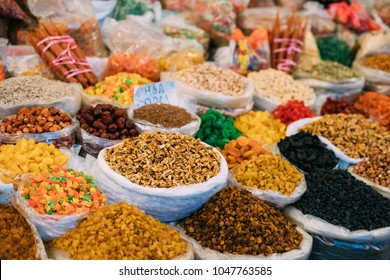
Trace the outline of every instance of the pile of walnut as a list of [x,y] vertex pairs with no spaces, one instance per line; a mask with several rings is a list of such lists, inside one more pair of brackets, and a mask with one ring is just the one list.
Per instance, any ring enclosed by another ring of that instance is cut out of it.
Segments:
[[36,107],[32,108],[22,108],[18,111],[16,115],[9,116],[1,121],[0,126],[0,132],[5,133],[11,134],[24,133],[38,133],[53,132],[58,131],[69,126],[72,122],[71,117],[66,113],[59,109],[52,107],[47,108],[43,107]]
[[107,149],[105,155],[105,160],[111,169],[125,177],[133,183],[146,187],[159,188],[170,188],[179,186],[196,184],[205,182],[217,175],[220,170],[220,158],[219,154],[213,151],[213,148],[204,144],[199,140],[183,134],[175,132],[164,133],[159,131],[155,132],[146,132],[136,137],[124,140],[122,144]]
[[131,137],[139,135],[134,126],[134,124],[128,117],[127,110],[113,106],[109,104],[99,104],[94,107],[90,106],[84,109],[77,117],[80,122],[80,127],[85,131],[97,137],[113,140],[120,140]]

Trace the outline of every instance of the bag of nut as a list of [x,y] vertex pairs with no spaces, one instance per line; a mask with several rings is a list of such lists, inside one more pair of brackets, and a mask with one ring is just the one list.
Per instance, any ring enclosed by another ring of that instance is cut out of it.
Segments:
[[91,174],[107,196],[108,203],[114,203],[124,201],[135,205],[146,213],[164,222],[176,221],[188,216],[194,211],[198,209],[215,193],[227,185],[228,170],[226,161],[217,149],[187,135],[175,132],[157,132],[145,132],[136,137],[129,139],[125,139],[123,143],[102,150],[92,168]]
[[[223,108],[242,108],[248,105],[252,100],[254,92],[254,87],[252,81],[232,71],[232,70],[220,68],[216,66],[207,64],[202,64],[191,67],[175,72],[161,72],[161,81],[174,81],[176,85],[176,89],[179,94],[185,94],[197,99],[198,104],[210,107]],[[210,81],[208,77],[214,77]]]
[[59,81],[50,80],[40,76],[21,76],[7,79],[0,84],[0,119],[17,113],[22,108],[27,108],[36,106],[47,107],[55,107],[73,116],[77,114],[80,109],[82,89],[81,85],[74,83],[70,84]]
[[52,144],[58,148],[62,147],[71,148],[76,142],[76,134],[79,124],[77,120],[73,119],[66,113],[59,109],[52,107],[37,107],[27,108],[23,107],[16,114],[3,119],[0,123],[0,143],[13,144],[21,140],[22,138],[33,139],[37,142],[44,142],[48,144]]

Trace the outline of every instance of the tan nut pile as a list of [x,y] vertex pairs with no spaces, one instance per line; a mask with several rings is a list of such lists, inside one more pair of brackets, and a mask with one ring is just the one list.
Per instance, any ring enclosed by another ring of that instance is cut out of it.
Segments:
[[174,73],[173,76],[183,82],[199,89],[206,90],[225,95],[230,96],[239,96],[243,94],[245,89],[245,84],[242,77],[230,70],[217,67],[217,66],[206,64],[203,64],[190,67]]
[[299,184],[303,176],[293,165],[283,159],[278,155],[259,155],[252,158],[239,164],[234,171],[234,176],[239,183],[246,186],[263,190],[270,190],[279,192],[286,195],[291,195]]
[[284,72],[279,70],[272,69],[268,69],[257,72],[253,72],[248,74],[248,78],[253,80],[256,92],[261,96],[265,98],[270,99],[278,103],[284,104],[291,100],[297,100],[304,101],[306,106],[315,96],[313,89],[303,84],[302,82],[294,80],[291,76]]
[[219,173],[220,158],[219,154],[213,151],[211,147],[204,144],[199,140],[183,134],[175,132],[164,133],[159,131],[155,132],[146,132],[132,139],[125,139],[122,144],[106,150],[105,159],[110,168],[122,175],[134,183],[142,186],[156,188],[168,188],[205,182]]
[[178,232],[167,225],[148,215],[134,206],[123,203],[103,206],[90,215],[75,229],[50,243],[50,247],[62,250],[69,253],[72,259],[87,260],[123,260],[127,259],[146,260],[163,260],[172,259],[186,252],[187,250],[187,244],[180,236]]
[[360,176],[365,178],[381,186],[390,188],[390,152],[382,153],[371,156],[367,159],[364,160],[358,164],[353,168],[353,172]]
[[180,226],[185,229],[186,233],[197,241],[202,246],[221,252],[226,252],[237,255],[268,255],[274,253],[283,253],[294,249],[298,249],[303,238],[301,234],[297,231],[296,226],[293,222],[287,219],[280,210],[267,204],[246,190],[235,187],[226,187],[214,195],[204,204],[202,208],[180,222]]
[[0,260],[33,260],[37,259],[36,255],[37,249],[34,236],[32,231],[30,227],[23,216],[13,207],[0,204]]
[[381,152],[390,152],[390,133],[386,131],[386,129],[375,122],[373,122],[361,115],[355,114],[332,114],[324,116],[320,119],[303,127],[302,131],[306,131],[316,135],[322,136],[326,138],[344,153],[351,158],[363,158]]

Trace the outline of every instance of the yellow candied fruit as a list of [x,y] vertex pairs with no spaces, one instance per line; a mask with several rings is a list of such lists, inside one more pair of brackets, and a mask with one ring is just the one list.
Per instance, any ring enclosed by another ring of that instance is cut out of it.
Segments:
[[49,168],[62,167],[68,160],[68,156],[64,154],[58,149],[55,146],[44,143],[37,143],[32,139],[23,138],[15,144],[6,144],[0,145],[0,180],[4,183],[11,183],[16,175],[27,173],[38,173],[48,169]]
[[288,162],[283,160],[279,155],[259,155],[253,157],[250,159],[239,164],[234,171],[234,176],[240,184],[250,187],[265,190],[271,190],[276,191],[288,196],[292,194],[301,181],[304,176],[295,167]]
[[237,129],[243,133],[243,135],[251,139],[258,141],[267,145],[270,145],[280,140],[285,138],[286,126],[279,120],[274,118],[271,113],[260,111],[251,111],[246,114],[240,116],[235,119],[234,125]]

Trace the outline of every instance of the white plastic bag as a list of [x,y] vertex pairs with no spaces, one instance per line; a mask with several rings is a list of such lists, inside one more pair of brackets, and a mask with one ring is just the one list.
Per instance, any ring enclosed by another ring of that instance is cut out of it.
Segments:
[[78,132],[77,132],[81,147],[83,148],[85,152],[93,156],[93,157],[97,157],[100,151],[105,148],[110,147],[122,142],[124,140],[112,140],[99,137],[93,135],[87,132],[83,129],[79,128]]
[[200,105],[197,106],[197,114],[200,116],[204,114],[210,109],[217,111],[223,115],[227,117],[234,118],[232,119],[236,118],[241,115],[248,113],[253,109],[254,103],[253,101],[246,106],[242,108],[219,108],[211,107]]
[[379,259],[388,260],[390,253],[390,227],[383,228],[370,231],[363,230],[351,231],[341,226],[333,225],[317,217],[310,215],[305,215],[299,210],[292,206],[285,209],[284,213],[297,224],[312,235],[313,239],[313,245],[310,259],[342,260],[363,259]]
[[390,241],[390,227],[381,228],[369,231],[365,230],[361,230],[351,231],[347,228],[329,223],[322,219],[312,215],[304,214],[299,210],[292,206],[288,206],[284,211],[287,216],[294,221],[297,225],[301,227],[308,232],[332,238],[354,242],[362,243],[366,242],[383,241]]
[[353,171],[354,166],[350,166],[348,169],[348,172],[353,176],[360,181],[362,181],[371,187],[376,191],[380,193],[383,196],[389,199],[390,199],[390,188],[379,185],[375,183],[368,179],[358,175]]
[[229,253],[222,253],[202,246],[193,238],[185,234],[185,230],[178,225],[175,227],[184,235],[186,240],[191,243],[194,248],[195,254],[195,259],[200,260],[303,260],[308,259],[312,248],[312,237],[301,228],[299,227],[296,228],[303,236],[299,249],[295,249],[281,254],[274,253],[266,256],[262,255],[253,256],[251,255],[236,255]]
[[[263,111],[271,112],[276,109],[276,107],[282,104],[275,100],[270,99],[263,96],[259,93],[255,91],[253,98],[256,109],[257,108]],[[313,92],[309,101],[310,102],[305,102],[305,106],[309,106],[313,110],[316,103],[316,94]]]
[[167,128],[157,124],[153,124],[149,122],[139,119],[134,118],[133,115],[133,110],[129,110],[129,117],[134,123],[136,129],[140,134],[144,132],[152,132],[156,131],[167,132],[180,132],[180,133],[194,137],[199,129],[201,122],[200,118],[196,115],[195,114],[191,114],[191,116],[196,119],[195,120],[181,127],[171,128]]
[[358,79],[355,79],[355,81],[342,83],[334,83],[316,79],[312,79],[306,78],[299,79],[299,81],[312,88],[317,92],[331,92],[341,94],[345,94],[360,93],[362,90],[364,86],[365,80],[363,76]]
[[32,102],[28,102],[12,105],[0,104],[0,120],[8,116],[16,114],[21,108],[25,107],[29,108],[38,106],[47,107],[55,107],[71,115],[71,116],[75,116],[79,112],[81,104],[81,94],[83,93],[81,85],[78,83],[74,83],[70,84],[63,83],[64,88],[67,86],[72,87],[72,95],[66,96],[50,102],[43,102],[39,100],[36,100]]
[[358,72],[365,77],[366,81],[371,82],[387,84],[390,84],[390,73],[380,70],[374,68],[366,67],[361,64],[360,60],[355,60],[353,64],[353,68]]
[[252,100],[254,92],[254,86],[252,81],[243,77],[241,79],[242,86],[246,89],[243,94],[239,96],[228,96],[220,93],[216,93],[211,91],[199,89],[191,86],[173,77],[171,72],[161,72],[161,81],[174,81],[176,85],[176,89],[179,94],[185,94],[193,97],[197,100],[198,104],[207,106],[211,107],[224,108],[242,108],[248,105]]
[[87,57],[87,60],[89,64],[92,69],[93,73],[95,74],[98,79],[98,81],[103,81],[107,71],[108,63],[108,58],[106,57],[102,58],[98,57]]
[[221,156],[220,169],[218,174],[206,182],[184,186],[179,186],[172,188],[153,188],[145,187],[132,183],[128,179],[112,170],[105,161],[104,157],[106,149],[102,150],[93,166],[91,174],[99,187],[106,194],[108,203],[115,203],[123,201],[136,206],[147,214],[156,218],[163,222],[170,222],[179,220],[188,216],[193,212],[199,209],[209,198],[227,185],[228,173],[228,169],[226,161],[216,148],[212,150]]
[[[360,158],[356,159],[348,156],[339,149],[334,145],[327,139],[321,136],[318,136],[321,141],[322,142],[326,145],[328,149],[332,150],[335,153],[336,157],[340,159],[339,164],[339,169],[344,169],[348,168],[350,164],[356,164],[362,161],[364,159]],[[299,133],[302,128],[306,125],[313,122],[321,119],[323,117],[319,116],[321,117],[305,118],[294,122],[287,126],[286,133],[286,137]]]
[[238,182],[234,175],[234,169],[229,171],[229,180],[230,184],[247,190],[253,194],[260,199],[269,203],[279,208],[283,208],[290,204],[294,203],[299,200],[307,189],[305,178],[302,178],[299,185],[295,187],[294,192],[288,196],[280,192],[269,190],[264,190],[256,188],[246,186]]
[[119,108],[128,109],[133,107],[133,104],[126,105],[122,105],[118,102],[111,99],[103,95],[99,95],[93,96],[88,94],[83,91],[82,90],[81,96],[82,100],[81,104],[81,108],[84,108],[90,106],[94,106],[98,104],[109,104]]
[[[31,223],[35,225],[42,239],[47,242],[59,237],[77,227],[80,221],[89,215],[91,213],[74,214],[65,216],[63,215],[47,215],[38,213],[32,208],[27,205],[26,200],[22,198],[21,194],[23,183],[31,175],[27,174],[24,174],[18,178],[19,185],[15,195],[13,203],[19,209],[21,213],[31,221]],[[74,169],[80,171],[89,171],[90,167],[90,159],[84,159],[68,150],[61,150],[69,156],[69,159],[65,167]]]

